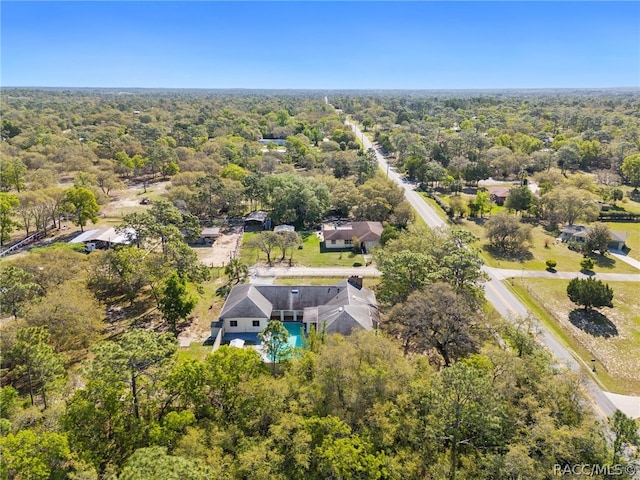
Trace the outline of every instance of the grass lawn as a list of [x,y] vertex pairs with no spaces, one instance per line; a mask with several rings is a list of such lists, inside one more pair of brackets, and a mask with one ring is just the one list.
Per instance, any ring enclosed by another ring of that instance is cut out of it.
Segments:
[[[486,219],[456,219],[457,226],[470,231],[482,240],[476,242],[473,246],[480,249],[481,255],[486,264],[491,267],[511,269],[540,270],[546,270],[546,260],[553,260],[557,262],[556,271],[581,271],[580,262],[583,258],[582,254],[569,249],[565,243],[555,243],[555,236],[548,232],[541,226],[533,226],[532,231],[532,241],[527,253],[515,258],[504,258],[496,257],[489,252],[487,248],[488,242],[485,237],[485,230],[482,225]],[[638,270],[629,265],[610,256],[592,255],[595,264],[594,271],[598,273],[638,273]]]
[[[361,254],[356,254],[351,251],[331,252],[320,252],[320,240],[316,232],[302,232],[300,235],[303,241],[303,249],[294,249],[293,254],[293,266],[321,267],[329,267],[333,266],[346,267],[351,267],[357,262],[365,266],[364,256]],[[254,232],[250,232],[243,235],[243,243],[240,252],[240,258],[242,262],[251,265],[258,263],[266,263],[266,255],[257,249],[247,245],[248,240],[258,234]],[[272,254],[273,266],[280,266],[279,260],[281,256],[281,252],[278,248]],[[281,264],[284,266],[289,266],[288,258]]]
[[605,224],[612,230],[629,234],[626,240],[626,244],[629,249],[628,256],[629,256],[640,261],[640,223],[624,222],[606,222]]
[[638,284],[629,282],[608,282],[614,291],[614,309],[603,308],[599,311],[602,315],[587,323],[578,324],[575,306],[566,295],[567,280],[555,280],[526,278],[517,280],[513,289],[531,310],[567,345],[579,356],[584,365],[590,366],[592,357],[596,359],[596,380],[600,382],[605,389],[617,393],[639,395],[640,391],[640,328],[640,298],[638,294]]
[[177,353],[177,358],[180,363],[190,360],[197,360],[202,361],[208,354],[212,352],[212,346],[203,346],[201,342],[195,342],[190,344],[189,348],[180,348]]

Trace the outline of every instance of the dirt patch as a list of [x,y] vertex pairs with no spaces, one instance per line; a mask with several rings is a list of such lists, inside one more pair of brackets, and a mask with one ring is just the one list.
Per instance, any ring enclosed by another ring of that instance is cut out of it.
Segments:
[[162,181],[147,185],[146,194],[143,184],[134,184],[125,189],[116,191],[110,194],[111,201],[101,209],[101,215],[109,217],[112,216],[117,216],[123,213],[123,210],[127,210],[139,207],[146,208],[139,203],[145,197],[162,195],[167,192],[167,188],[170,184],[170,181]]
[[231,259],[236,257],[242,242],[243,228],[241,225],[229,227],[221,232],[219,236],[211,247],[196,247],[197,254],[202,263],[210,267],[224,267]]

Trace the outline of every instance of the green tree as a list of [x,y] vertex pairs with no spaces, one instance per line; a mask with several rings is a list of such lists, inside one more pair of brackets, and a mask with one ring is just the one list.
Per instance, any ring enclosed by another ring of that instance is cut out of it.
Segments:
[[621,166],[621,170],[623,174],[627,179],[630,185],[634,187],[634,191],[637,191],[640,186],[640,153],[635,153],[624,158]]
[[207,466],[198,460],[179,456],[169,455],[166,447],[155,446],[137,449],[126,461],[120,474],[116,479],[121,480],[206,480],[213,478],[211,469]]
[[567,287],[567,294],[570,300],[575,304],[583,306],[585,310],[591,310],[594,306],[595,308],[606,307],[613,308],[612,299],[613,301],[613,291],[610,286],[591,277],[586,279],[575,278],[570,281]]
[[444,370],[443,374],[434,387],[432,409],[433,415],[436,419],[436,430],[449,451],[449,465],[448,480],[455,480],[457,472],[460,467],[460,454],[465,451],[485,448],[495,445],[495,438],[503,426],[501,408],[501,399],[497,396],[487,372],[464,362],[458,362]]
[[581,156],[578,147],[574,144],[568,144],[561,147],[556,153],[557,163],[561,170],[563,174],[568,170],[573,171],[577,170],[580,166],[581,160]]
[[20,225],[18,222],[14,221],[12,217],[17,213],[16,208],[21,204],[17,196],[9,193],[0,192],[0,247],[4,246],[5,243],[10,240],[10,234]]
[[590,226],[587,230],[583,248],[584,248],[583,252],[588,253],[598,251],[602,256],[608,251],[608,245],[612,239],[610,230],[608,226],[602,223],[597,222]]
[[66,437],[58,433],[46,431],[37,433],[29,429],[24,429],[15,434],[9,433],[6,437],[0,438],[0,455],[3,459],[0,463],[0,477],[10,479],[51,480],[62,480],[68,478],[72,466],[70,462],[71,454]]
[[14,158],[10,160],[0,160],[0,189],[4,192],[6,192],[13,188],[19,193],[24,190],[27,171],[27,167],[20,158]]
[[100,303],[84,285],[77,280],[70,280],[47,292],[41,301],[31,306],[26,317],[27,324],[31,326],[45,327],[50,333],[52,342],[58,351],[78,350],[91,346],[104,327],[105,306]]
[[544,210],[543,216],[552,224],[565,223],[572,225],[577,221],[581,219],[588,221],[592,221],[598,218],[599,208],[595,196],[587,191],[572,187],[565,187],[563,188],[555,188],[542,196],[542,203]]
[[373,178],[376,174],[378,166],[376,154],[372,148],[370,148],[365,152],[359,151],[354,162],[354,170],[357,176],[357,182],[360,186],[362,184],[367,180]]
[[172,332],[177,336],[177,324],[179,320],[184,320],[193,310],[197,302],[195,298],[187,292],[185,279],[179,277],[177,273],[173,273],[166,281],[159,304],[159,308],[162,313],[165,320],[170,326]]
[[21,268],[16,267],[12,265],[6,265],[0,271],[0,312],[13,314],[15,320],[22,313],[23,308],[31,299],[38,295],[40,290],[38,285],[33,280],[33,275]]
[[97,214],[99,211],[99,206],[96,200],[95,194],[90,190],[83,187],[73,187],[66,192],[64,201],[65,205],[64,209],[75,216],[74,224],[80,226],[82,232],[83,228],[89,220],[94,224],[97,220]]
[[281,241],[281,238],[279,234],[272,231],[265,231],[256,234],[247,242],[249,246],[256,248],[265,254],[267,258],[267,263],[271,266],[272,262],[272,258],[271,256],[274,251],[279,245]]
[[507,253],[512,253],[520,251],[524,249],[526,243],[531,241],[531,227],[523,224],[515,217],[511,214],[503,212],[492,216],[485,224],[487,235],[491,245],[502,252]]
[[475,199],[469,203],[470,213],[473,216],[479,215],[482,218],[484,214],[489,212],[492,208],[491,203],[489,192],[485,190],[478,190]]
[[9,356],[14,363],[13,375],[17,377],[26,376],[30,396],[31,404],[35,406],[34,391],[39,388],[45,410],[48,406],[47,401],[47,392],[64,373],[64,364],[60,355],[55,352],[49,341],[49,333],[43,327],[27,327],[19,330],[16,334],[16,340],[10,351]]
[[435,283],[411,294],[405,302],[395,306],[389,315],[389,320],[382,325],[394,336],[399,337],[403,345],[405,355],[411,351],[420,353],[433,348],[440,354],[446,366],[450,365],[452,361],[476,350],[478,345],[472,333],[474,326],[474,314],[467,301],[462,295],[457,295],[450,285],[443,283]]
[[289,355],[291,350],[289,343],[290,334],[283,324],[277,320],[271,320],[262,332],[259,333],[258,336],[262,343],[265,352],[267,356],[271,361],[272,365],[272,374],[275,375],[276,364]]
[[504,204],[507,209],[519,212],[528,211],[531,207],[533,203],[533,195],[527,184],[519,187],[515,187],[510,190]]
[[247,265],[241,262],[239,258],[232,258],[229,262],[225,267],[225,275],[227,275],[229,279],[229,283],[234,285],[244,283],[249,274],[249,269]]
[[612,464],[618,464],[620,461],[620,456],[625,445],[632,446],[636,448],[640,448],[640,440],[639,425],[634,419],[627,416],[620,410],[616,410],[612,416],[608,419],[610,427],[614,435],[613,451]]

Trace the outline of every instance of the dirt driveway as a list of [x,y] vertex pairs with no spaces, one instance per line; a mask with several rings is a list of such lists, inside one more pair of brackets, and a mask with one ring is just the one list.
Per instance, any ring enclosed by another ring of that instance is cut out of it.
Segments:
[[228,264],[229,261],[237,255],[242,241],[243,229],[242,225],[238,225],[224,228],[212,246],[196,247],[196,251],[201,262],[206,265],[212,267],[222,267]]

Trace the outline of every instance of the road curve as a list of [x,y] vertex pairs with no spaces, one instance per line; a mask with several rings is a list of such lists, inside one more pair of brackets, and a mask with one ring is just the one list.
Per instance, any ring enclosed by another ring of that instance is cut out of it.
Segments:
[[[542,324],[538,323],[538,341],[555,357],[558,362],[569,370],[580,374],[584,380],[583,385],[589,399],[596,413],[604,419],[614,413],[616,407],[594,380],[583,374],[591,368],[582,364],[580,360],[568,349],[559,342]],[[353,122],[345,121],[362,143],[365,149],[372,148],[375,152],[378,163],[381,169],[386,172],[388,177],[403,189],[407,200],[430,228],[448,228],[446,224],[413,188],[413,185],[407,184],[397,172],[393,170],[379,151],[375,148],[371,142]],[[503,317],[510,321],[519,316],[526,317],[529,313],[526,308],[501,281],[504,277],[500,273],[499,269],[492,269],[484,267],[489,279],[484,285],[486,298]]]

